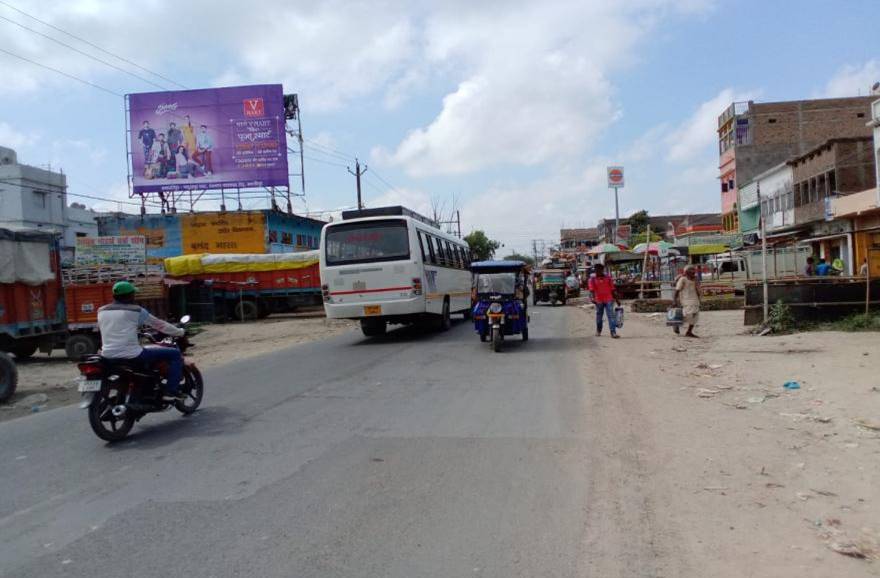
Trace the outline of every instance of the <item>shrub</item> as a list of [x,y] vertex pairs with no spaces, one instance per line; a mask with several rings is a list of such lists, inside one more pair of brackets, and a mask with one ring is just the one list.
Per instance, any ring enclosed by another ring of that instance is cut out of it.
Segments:
[[797,323],[790,307],[781,300],[779,300],[770,307],[768,318],[768,325],[774,333],[787,333],[792,331],[797,328]]

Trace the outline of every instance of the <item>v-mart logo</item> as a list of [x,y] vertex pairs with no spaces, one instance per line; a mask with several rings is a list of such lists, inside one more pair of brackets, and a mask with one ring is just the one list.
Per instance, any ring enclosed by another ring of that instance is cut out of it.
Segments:
[[263,98],[252,98],[243,100],[244,117],[261,117],[265,115],[264,103]]

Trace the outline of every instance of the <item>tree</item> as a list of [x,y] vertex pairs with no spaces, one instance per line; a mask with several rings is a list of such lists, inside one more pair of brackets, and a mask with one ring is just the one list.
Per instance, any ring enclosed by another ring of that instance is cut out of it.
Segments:
[[632,239],[638,235],[645,232],[649,223],[649,216],[646,210],[641,210],[631,215],[627,220],[631,230],[630,237]]
[[[634,247],[640,243],[646,242],[647,232],[646,230],[639,233],[640,234],[635,234],[630,237],[630,246]],[[652,230],[650,242],[655,242],[659,241],[663,239],[663,237]]]
[[519,254],[514,252],[504,258],[504,260],[519,261],[524,262],[529,265],[534,265],[534,258],[526,255]]
[[489,239],[482,230],[475,230],[465,237],[464,239],[468,244],[475,261],[489,260],[493,258],[495,251],[501,247],[501,244],[497,241]]

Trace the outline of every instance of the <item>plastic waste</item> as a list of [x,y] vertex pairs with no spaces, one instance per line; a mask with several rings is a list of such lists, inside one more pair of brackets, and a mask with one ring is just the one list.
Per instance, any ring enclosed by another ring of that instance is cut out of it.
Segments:
[[800,389],[801,386],[800,386],[799,382],[795,381],[789,381],[782,385],[785,389],[792,390]]
[[624,324],[624,308],[619,306],[614,309],[615,315],[615,324],[617,328],[622,328]]
[[666,316],[666,324],[670,326],[679,326],[683,324],[684,320],[683,309],[679,307],[673,307],[668,310]]

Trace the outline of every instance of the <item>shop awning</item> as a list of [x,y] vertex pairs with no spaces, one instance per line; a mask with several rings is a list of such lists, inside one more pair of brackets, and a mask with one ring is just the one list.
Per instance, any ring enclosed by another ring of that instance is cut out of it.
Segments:
[[708,244],[704,245],[693,245],[688,247],[688,255],[704,255],[726,253],[732,250],[727,245],[721,244]]
[[800,244],[804,244],[826,240],[833,239],[842,238],[846,238],[853,233],[847,232],[842,233],[822,236],[803,239],[796,241]]

